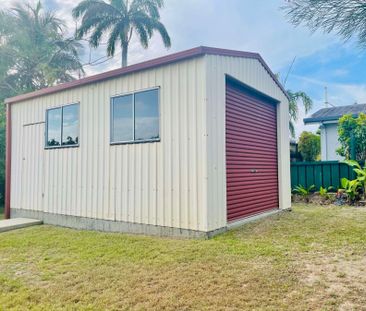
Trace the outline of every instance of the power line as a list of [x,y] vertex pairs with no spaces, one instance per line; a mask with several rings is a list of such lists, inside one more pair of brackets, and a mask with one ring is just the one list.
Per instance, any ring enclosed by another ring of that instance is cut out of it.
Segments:
[[113,56],[104,56],[97,59],[91,62],[83,64],[82,66],[84,67],[85,66],[97,66],[113,59],[115,55],[116,56],[118,56],[122,53],[120,52],[118,53]]
[[290,66],[285,79],[283,85],[284,83],[284,88],[286,84],[289,76],[291,72],[297,57],[298,56],[295,56]]

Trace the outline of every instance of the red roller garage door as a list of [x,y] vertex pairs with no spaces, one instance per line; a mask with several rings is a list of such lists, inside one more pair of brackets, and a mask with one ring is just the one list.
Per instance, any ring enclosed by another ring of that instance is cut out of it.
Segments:
[[228,81],[226,89],[226,162],[227,184],[227,221],[233,221],[279,207],[278,197],[277,129],[276,103],[270,99],[236,83]]

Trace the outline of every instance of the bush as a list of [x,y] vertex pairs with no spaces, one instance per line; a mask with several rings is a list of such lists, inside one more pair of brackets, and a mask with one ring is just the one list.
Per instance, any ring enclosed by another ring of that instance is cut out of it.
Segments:
[[[360,161],[366,161],[366,114],[360,112],[359,117],[355,118],[351,115],[345,115],[339,120],[338,131],[339,140],[341,147],[337,149],[337,153],[342,156],[349,160],[350,159]],[[354,146],[354,156],[352,156],[352,142]]]
[[304,131],[300,136],[299,140],[298,149],[302,156],[304,161],[315,161],[319,159],[320,153],[320,136],[312,133],[310,132]]

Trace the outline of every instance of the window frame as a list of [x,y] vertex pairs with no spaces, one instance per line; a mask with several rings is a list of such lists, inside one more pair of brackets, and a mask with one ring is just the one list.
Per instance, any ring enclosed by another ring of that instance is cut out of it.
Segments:
[[[161,142],[161,126],[160,122],[161,118],[161,109],[160,100],[161,86],[156,87],[148,88],[136,91],[127,92],[114,95],[110,97],[110,145],[120,145],[133,144],[152,143]],[[135,140],[135,98],[136,94],[150,91],[157,90],[158,92],[158,130],[159,136],[158,138],[141,140]],[[113,100],[115,98],[126,96],[130,96],[128,95],[132,95],[132,103],[133,101],[132,110],[133,126],[132,130],[133,134],[133,140],[123,141],[113,141],[113,127],[114,123]]]
[[[48,150],[55,149],[74,148],[78,148],[80,145],[80,102],[75,102],[73,103],[67,104],[49,108],[46,109],[45,116],[45,132],[44,149]],[[78,142],[77,144],[69,145],[64,145],[62,144],[63,134],[63,111],[64,107],[75,106],[77,105],[79,107],[78,114],[78,139],[79,137]],[[57,109],[61,109],[61,122],[60,133],[61,141],[59,146],[48,146],[47,141],[48,143],[48,112]]]

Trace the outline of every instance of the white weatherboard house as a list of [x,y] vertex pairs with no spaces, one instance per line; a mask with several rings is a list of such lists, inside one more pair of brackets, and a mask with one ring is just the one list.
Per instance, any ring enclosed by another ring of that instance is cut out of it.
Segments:
[[321,131],[321,161],[342,161],[345,159],[343,157],[337,154],[336,150],[341,146],[338,139],[338,121],[343,115],[350,114],[356,117],[361,113],[366,113],[366,104],[352,104],[354,105],[341,106],[326,108],[321,109],[309,117],[304,119],[304,123],[307,124],[319,123]]
[[266,215],[290,207],[290,176],[288,114],[288,99],[281,85],[260,56],[254,53],[200,47],[171,55],[16,97],[7,100],[7,176],[6,211],[13,217],[24,217],[40,219],[46,223],[76,228],[163,235],[208,236],[225,230],[231,225],[259,215]]

